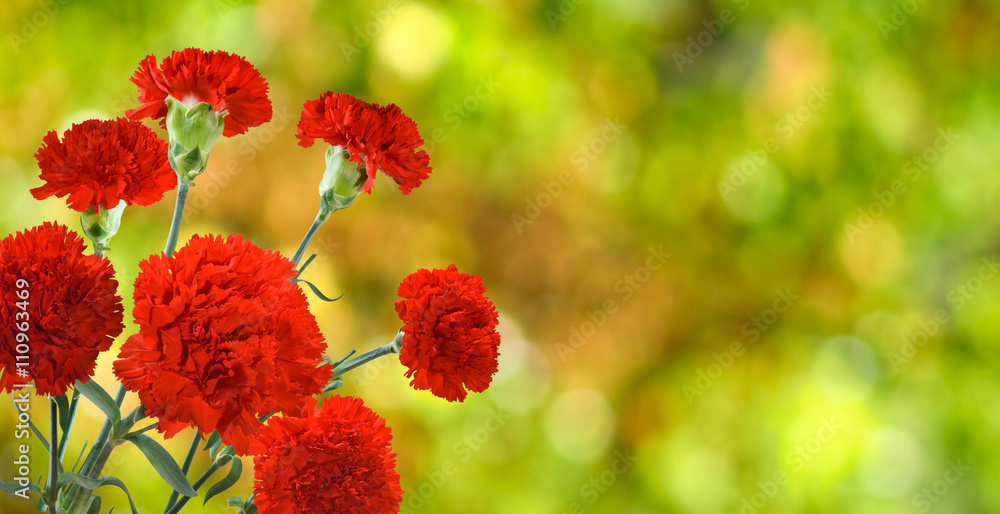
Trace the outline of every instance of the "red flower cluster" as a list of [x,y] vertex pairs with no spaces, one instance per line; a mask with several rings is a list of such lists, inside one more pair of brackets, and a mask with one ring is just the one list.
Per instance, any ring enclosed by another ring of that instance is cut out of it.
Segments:
[[139,263],[141,271],[135,283],[133,315],[141,331],[127,340],[113,368],[127,389],[137,392],[149,415],[159,417],[158,429],[168,438],[187,426],[197,426],[204,434],[219,430],[223,443],[233,445],[238,454],[247,453],[251,437],[262,425],[257,417],[275,412],[299,411],[308,397],[320,393],[330,377],[330,365],[320,366],[326,346],[303,292],[288,279],[296,275],[291,261],[274,252],[262,250],[236,234],[225,238],[196,236],[171,256],[155,255]]
[[349,152],[351,162],[366,165],[367,179],[362,189],[369,194],[378,168],[395,181],[406,195],[430,175],[429,156],[425,151],[415,151],[424,143],[419,134],[416,124],[394,104],[384,107],[364,102],[349,95],[327,92],[316,100],[306,102],[299,122],[296,136],[300,139],[300,146],[310,147],[318,137],[333,146],[341,146]]
[[357,514],[398,513],[402,492],[391,446],[392,435],[384,420],[357,398],[334,396],[326,399],[322,408],[315,408],[315,400],[309,400],[299,417],[274,417],[261,429],[252,445],[255,474],[255,503],[262,513],[286,514],[327,513]]
[[[4,369],[0,381],[0,389],[9,393],[15,384],[26,382],[16,374],[18,356],[16,333],[24,333],[22,323],[27,324],[29,364],[28,368],[38,393],[54,396],[65,394],[67,388],[78,380],[85,382],[93,375],[99,353],[110,348],[114,338],[123,331],[123,309],[111,263],[95,255],[84,255],[84,240],[63,226],[46,222],[42,225],[7,237],[0,241],[0,280],[2,295],[0,307],[0,367]],[[16,291],[28,290],[28,299],[18,297]]]
[[162,60],[161,65],[157,68],[155,55],[148,55],[130,80],[138,86],[142,107],[127,111],[128,116],[134,119],[159,118],[164,126],[168,107],[165,101],[168,95],[190,107],[199,102],[211,104],[217,113],[225,111],[223,136],[229,137],[246,132],[248,128],[258,126],[270,120],[272,116],[272,107],[267,95],[268,85],[256,68],[240,56],[221,51],[206,51],[192,48],[176,51]]
[[432,271],[421,269],[407,277],[399,286],[398,295],[405,299],[394,302],[397,313],[404,323],[400,362],[408,368],[406,376],[412,377],[411,385],[420,390],[430,389],[433,394],[451,401],[464,401],[467,389],[480,393],[488,387],[496,371],[500,336],[495,330],[498,323],[498,315],[492,302],[486,297],[481,277],[458,272],[456,266],[452,265],[445,270],[436,269]]
[[98,213],[101,208],[113,209],[123,200],[128,204],[149,205],[161,199],[165,193],[176,186],[177,180],[167,161],[167,144],[141,123],[124,118],[112,120],[90,120],[74,125],[63,134],[63,141],[59,140],[55,131],[49,131],[43,139],[43,144],[35,155],[41,170],[40,178],[47,183],[30,191],[39,200],[52,196],[65,197],[70,208],[82,212],[92,205]]

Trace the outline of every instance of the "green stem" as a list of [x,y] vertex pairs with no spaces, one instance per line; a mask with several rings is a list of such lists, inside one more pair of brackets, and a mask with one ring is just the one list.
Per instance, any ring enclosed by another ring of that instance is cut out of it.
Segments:
[[[181,470],[186,477],[191,465],[201,439],[200,433],[196,430]],[[178,501],[179,494],[175,489],[169,497],[167,505],[164,511],[165,513],[169,512],[171,507]]]
[[401,330],[394,341],[385,345],[369,351],[359,356],[348,360],[338,365],[331,373],[331,378],[336,378],[341,376],[345,373],[366,363],[388,354],[398,354],[400,350],[403,332]]
[[[204,472],[192,486],[195,491],[196,491],[207,482],[210,477],[221,467],[217,462],[213,462],[209,468]],[[189,501],[190,497],[182,497],[178,502],[173,505],[170,509],[165,512],[165,514],[176,514]]]
[[45,493],[45,502],[48,506],[49,514],[56,514],[56,501],[58,497],[58,452],[54,446],[55,442],[58,441],[58,427],[59,421],[57,404],[54,398],[49,397],[51,425],[50,430],[50,440],[52,443],[49,448],[49,477],[47,489]]
[[79,401],[80,395],[79,391],[74,391],[72,398],[71,398],[67,415],[68,421],[67,425],[59,442],[58,447],[58,458],[60,462],[63,460],[68,444],[69,437],[72,430]]
[[322,218],[322,214],[318,214],[308,231],[300,243],[292,259],[295,268],[296,267],[303,256],[309,244],[326,218]]
[[187,195],[190,185],[189,183],[181,182],[178,186],[177,194],[174,212],[168,237],[165,247],[164,252],[166,256],[171,256],[176,248]]
[[[100,474],[112,450],[116,444],[110,438],[113,426],[111,419],[107,418],[102,425],[97,437],[80,470],[80,474],[88,477],[95,478]],[[67,512],[73,513],[85,511],[88,506],[93,492],[75,486],[74,497]],[[120,385],[115,398],[116,403],[120,407],[124,399],[126,392],[124,385]]]

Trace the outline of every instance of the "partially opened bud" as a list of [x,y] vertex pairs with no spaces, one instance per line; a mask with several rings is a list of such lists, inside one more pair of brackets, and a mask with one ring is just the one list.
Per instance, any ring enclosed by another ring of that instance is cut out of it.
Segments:
[[319,193],[321,197],[320,221],[324,221],[335,211],[349,207],[362,189],[367,179],[364,166],[349,160],[349,153],[339,146],[329,146],[325,154],[326,168],[319,186]]
[[167,108],[166,123],[169,139],[168,159],[172,167],[178,175],[179,182],[188,183],[205,170],[211,148],[223,133],[225,112],[216,113],[212,105],[203,102],[199,102],[189,106],[171,97],[166,97]]
[[84,233],[91,241],[94,247],[98,252],[103,254],[108,248],[108,243],[113,236],[118,232],[120,226],[122,213],[127,205],[126,201],[122,200],[114,209],[104,209],[99,212],[92,206],[81,214],[81,222]]
[[170,134],[169,160],[182,184],[190,184],[192,179],[204,171],[211,148],[220,136],[232,137],[271,120],[272,108],[267,95],[268,85],[256,68],[240,56],[221,51],[205,51],[194,47],[174,52],[159,63],[153,54],[142,60],[131,81],[137,85],[142,106],[126,111],[131,119],[157,118]]

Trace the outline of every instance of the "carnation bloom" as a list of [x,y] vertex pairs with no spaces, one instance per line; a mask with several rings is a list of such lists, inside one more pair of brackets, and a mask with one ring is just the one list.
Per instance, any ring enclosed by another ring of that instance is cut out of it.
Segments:
[[428,153],[415,150],[424,143],[419,134],[416,124],[394,104],[384,107],[364,102],[349,95],[328,92],[317,99],[306,102],[298,126],[296,135],[300,140],[299,144],[304,147],[310,147],[318,137],[332,146],[345,148],[349,152],[351,161],[365,166],[367,177],[362,190],[370,194],[377,169],[395,180],[405,195],[418,186],[431,172]]
[[123,200],[128,204],[149,205],[161,199],[165,192],[177,186],[177,178],[170,168],[167,159],[167,144],[141,123],[123,117],[112,120],[89,120],[74,125],[64,133],[61,142],[55,131],[48,132],[35,156],[41,170],[40,178],[45,181],[44,185],[31,190],[32,196],[41,200],[51,196],[66,197],[70,208],[82,212],[93,206],[98,213],[102,208],[113,209]]
[[255,479],[255,503],[262,513],[298,514],[315,513],[368,514],[397,513],[401,499],[400,477],[395,469],[395,456],[391,447],[391,431],[382,418],[356,398],[333,396],[325,400],[322,408],[315,408],[315,400],[309,400],[299,417],[273,417],[258,433],[253,443]]
[[239,455],[247,452],[251,435],[262,426],[257,417],[277,411],[300,411],[307,397],[320,393],[330,377],[330,365],[320,366],[326,346],[303,292],[289,280],[295,275],[292,262],[276,253],[262,250],[236,234],[225,238],[196,236],[171,256],[154,255],[140,263],[140,273],[135,283],[133,315],[140,331],[125,342],[113,370],[127,388],[138,393],[149,415],[159,417],[158,429],[168,438],[187,426],[194,426],[204,433],[219,432],[223,443],[233,445]]
[[445,270],[436,269],[432,271],[421,269],[407,277],[399,286],[398,295],[405,299],[394,302],[397,313],[404,324],[400,360],[408,369],[406,376],[412,377],[411,386],[423,390],[430,389],[433,394],[451,401],[464,401],[467,389],[481,393],[488,387],[496,371],[500,337],[496,330],[498,315],[492,302],[486,297],[481,277],[458,272],[456,266],[452,265]]
[[[17,355],[29,355],[27,370],[34,382],[38,393],[53,396],[65,394],[67,388],[78,380],[85,382],[94,374],[98,354],[110,348],[114,338],[123,331],[123,309],[111,263],[95,255],[84,255],[84,240],[61,225],[47,223],[6,237],[0,243],[0,282],[3,299],[0,305],[0,363],[3,373],[0,377],[0,390],[11,392],[15,384],[27,382],[29,378],[18,375]],[[27,342],[17,337],[19,333],[27,333]],[[27,291],[27,299],[18,296],[18,291]],[[18,348],[19,344],[27,344],[26,348]]]
[[204,51],[200,49],[190,48],[181,51],[175,51],[157,67],[155,54],[147,56],[131,79],[139,88],[141,107],[127,111],[127,115],[133,119],[150,118],[159,119],[164,126],[168,108],[166,100],[169,95],[189,107],[201,102],[212,105],[216,113],[226,112],[223,135],[229,137],[246,132],[248,128],[258,126],[270,120],[272,115],[272,107],[267,95],[268,85],[256,68],[240,56],[221,51]]

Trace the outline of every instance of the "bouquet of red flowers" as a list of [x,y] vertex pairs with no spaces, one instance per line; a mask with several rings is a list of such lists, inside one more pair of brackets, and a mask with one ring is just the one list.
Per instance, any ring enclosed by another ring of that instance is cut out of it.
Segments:
[[[497,310],[486,296],[481,277],[458,272],[457,268],[418,270],[400,282],[395,308],[403,324],[390,343],[355,357],[353,351],[334,362],[301,285],[325,301],[333,301],[300,277],[313,258],[302,260],[316,231],[336,211],[349,207],[361,192],[370,193],[379,170],[409,195],[432,171],[416,124],[395,105],[381,106],[330,91],[305,104],[296,135],[305,148],[320,139],[327,143],[318,214],[292,258],[258,247],[240,235],[196,235],[177,249],[187,191],[207,168],[212,147],[220,137],[241,134],[270,120],[272,113],[266,80],[245,58],[225,52],[185,49],[159,61],[150,54],[132,77],[142,105],[113,120],[87,120],[61,134],[47,133],[36,155],[44,184],[30,191],[38,200],[58,195],[81,216],[81,230],[94,252],[86,254],[84,239],[65,226],[47,222],[0,240],[0,332],[0,386],[22,411],[31,392],[49,396],[51,420],[46,433],[22,416],[49,453],[46,477],[35,484],[26,475],[0,487],[16,497],[39,492],[38,509],[52,513],[85,514],[101,512],[101,500],[94,490],[109,485],[128,490],[123,478],[101,475],[109,457],[120,444],[134,443],[174,492],[163,500],[166,514],[178,513],[191,498],[202,494],[206,502],[235,484],[243,473],[243,457],[252,457],[255,478],[253,496],[227,499],[243,513],[398,513],[402,495],[390,427],[358,398],[333,395],[347,372],[385,355],[397,354],[413,387],[451,401],[463,401],[469,391],[485,391],[496,372],[499,342]],[[124,330],[124,314],[113,265],[104,255],[128,205],[150,206],[176,187],[176,203],[164,250],[141,261],[134,287],[132,316],[140,331],[122,343],[113,371],[122,384],[114,396],[92,381],[97,359]],[[63,460],[81,395],[107,415],[98,437],[79,466],[66,471]],[[181,464],[145,432],[155,429],[168,439],[189,426],[197,429],[189,451]],[[211,464],[193,484],[187,477],[197,451],[209,451]],[[142,404],[127,414],[119,410],[127,391],[136,392]],[[167,133],[166,142],[138,120],[156,118]],[[226,475],[205,488],[226,467]]]

